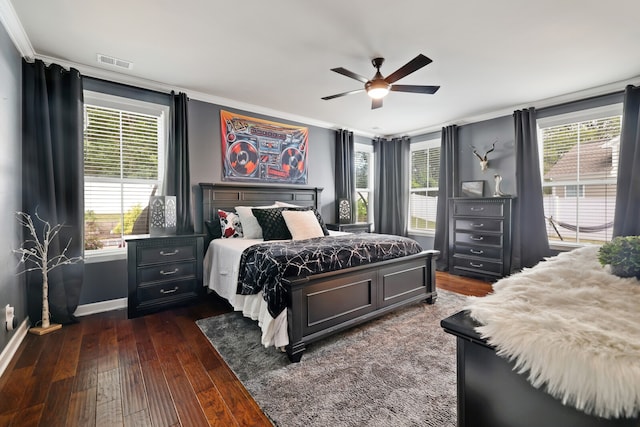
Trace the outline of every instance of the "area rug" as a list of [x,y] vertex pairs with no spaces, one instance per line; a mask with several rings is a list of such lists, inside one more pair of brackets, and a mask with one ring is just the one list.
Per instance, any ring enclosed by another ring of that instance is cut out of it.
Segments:
[[197,324],[275,426],[395,426],[413,426],[454,427],[456,423],[456,348],[455,337],[444,332],[439,321],[457,312],[467,303],[464,296],[440,290],[436,304],[418,303],[398,310],[378,319],[309,345],[299,364],[289,364],[286,354],[273,348],[264,348],[260,343],[260,331],[257,324],[235,312],[200,320]]

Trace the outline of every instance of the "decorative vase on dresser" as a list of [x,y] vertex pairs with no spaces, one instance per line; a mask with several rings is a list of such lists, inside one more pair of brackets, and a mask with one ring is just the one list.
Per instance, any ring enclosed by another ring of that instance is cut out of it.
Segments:
[[453,274],[475,277],[493,281],[510,274],[511,264],[511,227],[512,197],[491,197],[489,198],[453,198],[449,200],[449,272]]

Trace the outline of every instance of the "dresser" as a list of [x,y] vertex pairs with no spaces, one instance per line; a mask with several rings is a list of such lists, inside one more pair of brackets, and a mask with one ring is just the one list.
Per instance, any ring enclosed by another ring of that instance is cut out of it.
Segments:
[[449,200],[449,272],[453,274],[476,277],[492,281],[510,274],[511,264],[511,227],[512,197],[492,197],[490,198],[453,198]]
[[335,231],[340,231],[354,233],[369,233],[371,228],[371,223],[342,223],[340,224],[326,224],[327,229]]
[[197,298],[202,291],[203,235],[196,234],[171,236],[131,238],[127,240],[128,300],[128,314],[130,318],[180,304]]

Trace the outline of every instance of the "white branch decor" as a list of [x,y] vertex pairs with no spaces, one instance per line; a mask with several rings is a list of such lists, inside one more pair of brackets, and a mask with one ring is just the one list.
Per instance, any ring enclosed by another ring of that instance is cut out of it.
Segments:
[[28,230],[31,237],[23,242],[19,248],[13,251],[21,256],[20,263],[25,265],[25,269],[20,273],[25,273],[31,271],[40,271],[42,276],[42,321],[41,325],[42,329],[51,328],[48,298],[48,273],[54,269],[63,265],[75,264],[83,259],[81,256],[69,258],[66,254],[72,239],[70,239],[60,254],[50,257],[49,250],[50,245],[62,229],[63,225],[59,224],[52,226],[46,221],[41,218],[36,211],[35,215],[36,219],[42,223],[42,242],[38,235],[32,218],[29,214],[22,212],[16,212],[17,221]]

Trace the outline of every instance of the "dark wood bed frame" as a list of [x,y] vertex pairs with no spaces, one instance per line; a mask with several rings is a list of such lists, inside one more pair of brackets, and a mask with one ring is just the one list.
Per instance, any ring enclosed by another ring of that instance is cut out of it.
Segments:
[[[403,306],[423,300],[430,304],[434,303],[437,296],[435,280],[435,261],[440,252],[432,250],[393,260],[305,277],[288,277],[284,281],[289,297],[287,310],[289,343],[286,349],[290,361],[299,362],[307,344],[377,317]],[[202,222],[217,218],[217,209],[233,210],[235,206],[259,206],[270,205],[277,201],[290,203],[302,206],[312,206],[319,210],[322,188],[295,186],[251,185],[199,183],[202,193]]]

